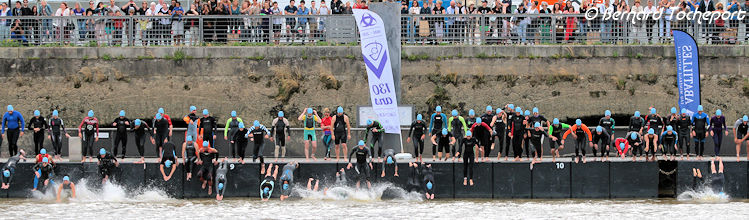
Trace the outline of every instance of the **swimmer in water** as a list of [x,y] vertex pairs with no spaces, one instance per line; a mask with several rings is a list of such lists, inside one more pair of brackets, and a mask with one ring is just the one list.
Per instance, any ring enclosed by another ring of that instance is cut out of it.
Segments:
[[370,170],[374,170],[371,161],[372,155],[369,149],[365,147],[365,143],[362,139],[358,142],[358,146],[352,149],[349,156],[349,161],[347,169],[352,169],[353,165],[351,161],[355,154],[356,160],[356,165],[355,169],[358,174],[357,177],[356,187],[359,189],[362,180],[366,180],[368,188],[372,189],[371,188],[370,175]]
[[693,183],[692,188],[693,190],[697,190],[703,183],[704,182],[702,174],[700,170],[701,169],[693,168]]
[[119,166],[119,164],[115,156],[108,152],[103,148],[102,147],[99,151],[99,155],[97,163],[98,164],[99,174],[101,175],[102,179],[102,184],[103,184],[107,181],[108,181],[112,174],[112,172],[114,168]]
[[24,156],[25,156],[25,151],[22,149],[20,149],[18,154],[8,159],[8,160],[5,164],[2,169],[2,175],[0,178],[1,182],[2,180],[2,184],[1,188],[3,189],[7,189],[9,188],[12,181],[12,177],[15,172],[16,166],[21,159],[26,160]]
[[225,157],[219,164],[216,170],[216,181],[215,179],[216,187],[216,200],[220,201],[223,199],[226,188],[227,180],[227,175],[229,168],[228,158]]
[[[315,180],[314,178],[310,177],[308,180],[307,186],[307,190],[309,191],[313,191],[314,192],[318,191],[319,187],[319,180]],[[314,185],[312,184],[313,180],[315,182]]]
[[406,191],[411,192],[421,192],[422,187],[421,180],[421,175],[422,169],[419,165],[419,163],[411,162],[409,162],[409,166],[411,169],[411,174],[407,180]]
[[399,176],[397,162],[395,158],[395,151],[392,149],[386,149],[384,152],[384,158],[385,162],[383,163],[382,164],[382,170],[381,177],[385,177],[385,171],[390,168],[394,168],[394,176],[397,177]]
[[[721,157],[715,157],[711,159],[711,167],[710,186],[713,191],[713,192],[718,193],[721,195],[725,195],[724,188],[725,179],[724,172],[724,167],[723,162]],[[719,167],[716,171],[716,166],[715,164],[716,158],[719,163]]]
[[[170,142],[166,142],[162,148],[160,164],[160,171],[163,177],[164,181],[169,181],[176,170],[177,165],[178,167],[176,152],[175,148],[176,148],[174,144]],[[166,172],[164,170],[165,166],[167,169],[171,168],[171,170],[167,176]]]
[[291,193],[294,174],[295,169],[299,167],[299,165],[295,160],[284,165],[280,179],[282,186],[281,194],[280,196],[280,200],[282,201],[289,197]]
[[63,190],[69,191],[70,193],[70,198],[76,198],[76,189],[75,184],[71,181],[69,176],[64,176],[62,180],[62,184],[60,184],[57,190],[56,199],[57,202],[61,202],[61,197]]
[[[271,197],[274,188],[275,182],[278,172],[278,168],[277,164],[272,166],[268,166],[268,170],[265,172],[265,176],[263,181],[261,182],[260,187],[260,191],[261,201],[268,201]],[[273,167],[275,167],[275,170],[273,170]]]

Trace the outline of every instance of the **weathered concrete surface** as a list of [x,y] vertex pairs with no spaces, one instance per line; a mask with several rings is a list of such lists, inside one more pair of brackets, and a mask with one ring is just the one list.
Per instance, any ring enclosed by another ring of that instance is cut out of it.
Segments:
[[[246,120],[258,119],[268,125],[278,110],[284,110],[291,121],[307,106],[334,108],[341,104],[353,118],[356,105],[369,105],[366,77],[358,46],[300,47],[286,46],[282,47],[221,47],[95,48],[0,48],[0,105],[11,104],[29,118],[33,109],[40,109],[44,115],[49,115],[52,109],[59,109],[68,126],[77,125],[88,109],[94,109],[101,120],[112,121],[120,109],[126,109],[129,117],[151,118],[158,107],[163,107],[174,119],[183,116],[191,105],[207,108],[223,122],[234,109]],[[537,105],[547,117],[571,118],[598,115],[608,108],[616,114],[630,114],[636,110],[645,111],[652,105],[664,112],[677,102],[674,51],[672,46],[594,46],[403,46],[402,104],[414,105],[417,113],[429,113],[437,103],[447,109],[458,108],[465,114],[471,108],[479,110],[488,104],[495,106],[513,103],[526,109]],[[730,122],[746,113],[749,88],[747,65],[749,58],[749,46],[701,46],[700,50],[703,106],[710,111],[721,108]]]

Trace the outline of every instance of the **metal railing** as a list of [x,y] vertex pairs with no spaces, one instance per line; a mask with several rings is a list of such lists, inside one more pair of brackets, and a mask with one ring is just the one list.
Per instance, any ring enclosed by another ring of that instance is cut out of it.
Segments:
[[[0,20],[0,46],[46,45],[99,46],[160,46],[183,45],[189,46],[220,45],[248,46],[253,45],[356,43],[358,36],[353,16],[348,15],[298,16],[267,15],[263,16],[132,16],[110,17],[99,16],[83,17],[12,17]],[[619,21],[586,20],[583,14],[501,14],[497,15],[401,15],[401,38],[403,44],[469,44],[474,45],[497,44],[561,44],[570,43],[593,44],[631,44],[670,43],[673,30],[683,30],[691,34],[702,44],[732,44],[749,42],[749,20],[727,20],[721,22],[700,24],[687,20],[670,20],[665,17],[657,20]]]

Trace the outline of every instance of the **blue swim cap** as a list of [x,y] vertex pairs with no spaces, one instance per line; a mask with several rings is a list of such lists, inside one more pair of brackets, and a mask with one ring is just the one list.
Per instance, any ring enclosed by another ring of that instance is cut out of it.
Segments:
[[166,160],[164,163],[164,165],[166,168],[170,168],[173,162],[170,160]]
[[458,111],[454,109],[453,111],[452,109],[451,115],[454,116],[458,116]]
[[634,116],[636,117],[640,117],[640,115],[641,115],[639,111],[635,111]]
[[541,123],[539,122],[535,122],[534,125],[534,127],[541,127]]
[[284,112],[283,111],[279,111],[278,113],[278,117],[284,117]]
[[698,105],[697,110],[699,111],[703,111],[704,109],[702,105]]
[[677,112],[677,111],[676,107],[672,107],[671,109],[671,113],[674,114],[678,113]]
[[624,144],[623,142],[619,144],[620,149],[623,150],[625,149],[625,142]]
[[156,121],[157,120],[161,120],[163,117],[161,113],[157,113],[155,116]]
[[7,178],[10,177],[10,173],[11,174],[9,170],[4,170],[3,172],[3,176]]
[[39,153],[42,154],[47,154],[47,153],[46,149],[42,148]]
[[12,105],[8,105],[7,107],[7,111],[10,111],[8,112],[13,111],[14,111],[14,109]]
[[442,131],[442,135],[447,135],[448,133],[448,132],[447,128],[443,128]]
[[40,111],[39,110],[35,110],[33,114],[35,115],[33,116],[40,116]]
[[106,154],[106,150],[104,148],[100,148],[99,153],[101,155],[105,155]]
[[64,176],[63,179],[63,181],[70,181],[70,180],[69,176]]
[[482,122],[481,118],[476,118],[476,123],[479,124]]
[[529,116],[531,114],[529,110],[525,110],[524,115],[525,116]]
[[466,134],[466,136],[472,136],[472,132],[471,131],[467,131]]
[[722,111],[719,109],[715,111],[717,112],[715,113],[717,116],[721,116],[722,115]]
[[648,134],[654,134],[655,133],[653,128],[651,128],[648,130]]
[[520,112],[518,113],[522,112],[522,111],[521,107],[516,107],[515,110],[515,112]]
[[186,138],[186,141],[193,141],[193,137],[190,135],[189,134]]
[[358,142],[358,146],[364,146],[365,144],[366,143],[362,140],[359,140]]
[[126,112],[123,110],[122,109],[119,113],[119,116],[124,117]]
[[423,120],[423,116],[420,114],[418,114],[416,119],[419,120]]
[[532,113],[539,113],[539,109],[536,107],[535,106],[532,110]]
[[393,157],[388,157],[387,160],[387,164],[393,164],[394,162],[392,158]]
[[742,121],[749,121],[749,117],[746,115],[745,114],[742,118]]
[[245,126],[243,122],[239,122],[238,124],[238,128],[245,128]]
[[599,133],[603,131],[603,127],[599,126],[596,127],[596,132],[600,132]]
[[141,124],[141,120],[140,119],[136,119],[134,122],[135,126],[140,126]]
[[609,110],[605,110],[605,116],[611,116],[611,111]]
[[203,147],[208,147],[210,144],[208,141],[203,141]]
[[632,132],[630,136],[631,139],[636,140],[637,138],[637,133],[633,132]]
[[54,116],[59,116],[59,114],[58,110],[54,110],[52,114]]
[[656,108],[651,108],[650,110],[650,114],[656,114],[657,110],[656,112]]
[[166,113],[165,112],[163,108],[159,108],[157,112],[162,114]]
[[312,108],[308,108],[306,112],[308,113],[306,114],[313,114],[313,112],[314,112]]
[[260,126],[260,122],[257,120],[256,119],[253,123],[254,128],[255,127],[259,127]]
[[673,131],[673,127],[670,125],[668,126],[667,127],[667,131]]
[[486,109],[486,111],[493,111],[493,110],[492,106],[487,106]]
[[282,186],[283,190],[288,190],[290,186],[288,183],[284,183]]
[[195,111],[197,110],[196,106],[190,106],[189,110],[190,108],[190,112]]
[[436,106],[435,111],[436,112],[441,112],[442,111],[442,107],[441,106]]
[[470,109],[469,112],[469,116],[475,116],[475,111],[472,109]]
[[218,182],[217,187],[218,190],[222,190],[224,188],[224,184],[223,183],[219,183]]
[[577,126],[581,126],[582,124],[582,123],[581,119],[576,119],[575,123]]
[[681,109],[681,114],[687,114],[687,109]]
[[89,110],[88,113],[88,117],[94,117],[94,111],[93,110]]
[[426,185],[427,189],[431,189],[430,190],[434,187],[433,186],[432,182],[427,182]]
[[337,106],[337,113],[344,113],[344,111],[343,107],[339,106],[338,108]]
[[508,108],[510,109],[514,109],[515,108],[514,104],[508,104]]
[[366,122],[367,125],[369,125],[373,124],[373,121],[370,119],[369,118]]
[[45,156],[42,160],[42,162],[47,163],[49,162],[49,159],[46,157]]
[[560,122],[558,118],[554,118],[553,120],[553,124],[556,125],[558,125]]
[[206,109],[203,109],[202,114],[204,115],[208,115],[209,113],[210,112]]
[[230,113],[231,117],[237,117],[237,112],[235,111],[233,111]]

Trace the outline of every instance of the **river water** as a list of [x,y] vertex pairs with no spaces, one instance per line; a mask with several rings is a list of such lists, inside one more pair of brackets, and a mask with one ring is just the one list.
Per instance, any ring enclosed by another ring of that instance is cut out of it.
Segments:
[[382,192],[388,185],[374,186],[372,190],[356,190],[351,188],[337,187],[329,189],[326,193],[300,190],[303,199],[282,202],[277,199],[261,203],[258,198],[228,198],[223,201],[212,199],[173,199],[158,191],[148,190],[137,192],[128,192],[117,185],[105,184],[102,189],[87,189],[84,184],[79,184],[77,198],[64,200],[57,204],[52,192],[34,194],[33,198],[25,199],[0,199],[1,219],[39,219],[43,218],[66,219],[100,219],[104,218],[125,219],[168,219],[197,217],[201,219],[209,218],[230,219],[492,219],[674,219],[749,219],[749,200],[739,200],[727,198],[708,192],[686,192],[675,199],[588,200],[582,199],[544,200],[440,199],[425,202],[418,193],[409,193],[401,195],[401,199],[384,201],[379,199]]

